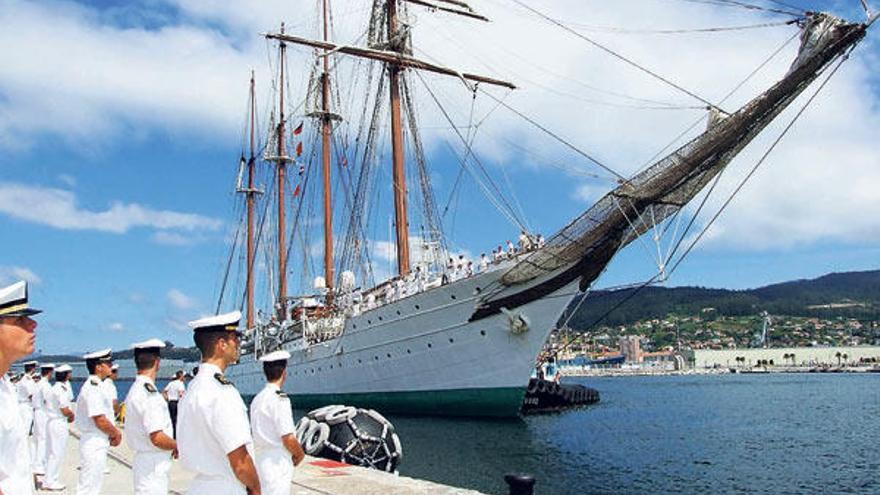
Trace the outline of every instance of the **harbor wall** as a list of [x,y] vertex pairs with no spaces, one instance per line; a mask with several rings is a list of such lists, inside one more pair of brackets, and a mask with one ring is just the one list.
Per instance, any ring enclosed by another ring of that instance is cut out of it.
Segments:
[[[757,365],[761,360],[773,361],[773,365],[778,366],[792,365],[801,366],[812,366],[823,365],[836,366],[840,363],[845,364],[857,364],[861,358],[874,358],[880,361],[880,346],[844,346],[840,347],[802,347],[780,348],[747,348],[716,350],[694,350],[686,352],[686,357],[693,367],[700,368],[750,366]],[[737,357],[745,358],[745,363],[737,361]],[[794,358],[785,358],[786,354],[794,354]],[[837,353],[842,355],[838,362]],[[845,354],[847,359],[841,358]]]

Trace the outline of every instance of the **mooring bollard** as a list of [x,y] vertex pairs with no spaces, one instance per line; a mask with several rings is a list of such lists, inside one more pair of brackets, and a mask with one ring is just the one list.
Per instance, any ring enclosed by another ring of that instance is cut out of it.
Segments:
[[504,476],[505,481],[509,487],[509,495],[533,495],[533,491],[536,480],[533,476],[527,474],[511,473]]

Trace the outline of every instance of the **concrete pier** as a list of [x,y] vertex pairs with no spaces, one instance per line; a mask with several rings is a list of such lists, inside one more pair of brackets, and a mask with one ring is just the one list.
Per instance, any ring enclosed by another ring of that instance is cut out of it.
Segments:
[[[295,468],[290,493],[297,495],[364,495],[368,494],[399,495],[482,495],[475,491],[447,486],[427,481],[415,479],[311,457],[307,457],[300,465]],[[101,495],[126,495],[133,494],[131,466],[134,454],[123,444],[111,449],[107,464],[109,472],[105,477]],[[79,474],[78,433],[72,430],[67,448],[61,481],[67,488],[63,491],[40,491],[37,493],[74,495]],[[169,494],[174,495],[184,495],[193,477],[178,461],[174,461],[170,477]]]

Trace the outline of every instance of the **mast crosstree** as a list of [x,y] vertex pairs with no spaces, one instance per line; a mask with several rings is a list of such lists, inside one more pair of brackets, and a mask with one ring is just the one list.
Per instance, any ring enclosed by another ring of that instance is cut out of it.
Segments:
[[[479,82],[514,89],[513,83],[489,77],[461,72],[453,69],[417,59],[408,54],[406,48],[407,35],[398,25],[398,2],[404,1],[443,11],[483,20],[488,19],[473,12],[468,5],[457,0],[435,0],[439,3],[422,0],[387,0],[385,7],[387,27],[387,46],[383,50],[378,49],[339,45],[328,41],[327,0],[324,0],[324,42],[288,35],[283,32],[266,34],[265,38],[277,40],[282,44],[289,42],[323,50],[322,101],[322,140],[324,157],[325,261],[326,282],[330,288],[332,277],[332,241],[328,233],[332,224],[330,220],[329,163],[330,115],[328,105],[329,82],[328,77],[328,57],[330,53],[339,53],[384,62],[388,76],[390,97],[392,155],[392,176],[395,216],[396,251],[398,275],[405,276],[410,272],[410,261],[406,179],[400,86],[405,69],[418,69],[459,78],[464,82]],[[446,7],[439,4],[448,4],[454,7]]]

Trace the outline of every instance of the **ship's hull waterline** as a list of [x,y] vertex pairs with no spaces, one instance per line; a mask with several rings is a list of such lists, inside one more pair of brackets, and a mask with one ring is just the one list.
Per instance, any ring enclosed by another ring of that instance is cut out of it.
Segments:
[[[576,281],[510,311],[528,320],[528,330],[517,333],[512,330],[510,314],[502,312],[472,320],[481,293],[496,285],[502,269],[455,282],[390,303],[347,319],[344,335],[303,350],[301,338],[288,342],[282,347],[291,353],[285,390],[292,397],[296,408],[309,409],[335,403],[374,408],[384,413],[431,415],[512,417],[519,414],[525,390],[537,357],[549,334],[577,288]],[[227,370],[227,375],[244,395],[255,395],[263,386],[262,366],[251,354]],[[528,289],[520,286],[503,291]]]

